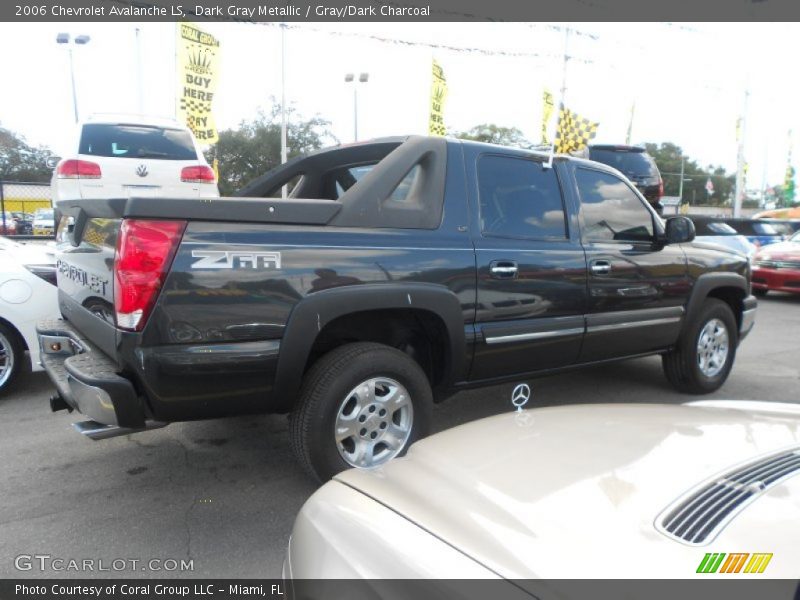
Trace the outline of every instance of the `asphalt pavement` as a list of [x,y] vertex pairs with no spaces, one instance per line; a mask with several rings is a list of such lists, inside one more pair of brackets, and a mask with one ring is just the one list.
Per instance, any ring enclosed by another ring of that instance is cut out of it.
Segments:
[[[296,512],[316,487],[295,464],[289,447],[287,422],[284,416],[247,417],[169,425],[164,429],[97,442],[81,438],[70,426],[80,415],[49,412],[50,385],[44,373],[28,373],[0,401],[0,577],[180,577],[245,578],[279,577],[285,549]],[[743,399],[800,402],[800,298],[775,294],[761,301],[755,329],[740,347],[734,369],[725,387],[707,398]],[[692,399],[673,391],[662,375],[659,357],[648,357],[534,380],[532,405],[620,402],[679,403]],[[511,384],[460,393],[435,408],[435,429],[439,430],[512,409],[510,398]]]

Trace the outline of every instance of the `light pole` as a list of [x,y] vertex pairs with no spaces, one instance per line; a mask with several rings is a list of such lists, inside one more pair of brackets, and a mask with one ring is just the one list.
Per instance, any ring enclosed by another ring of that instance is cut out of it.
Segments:
[[[284,22],[280,24],[281,34],[281,164],[285,164],[288,158],[287,131],[286,87],[286,54],[285,33],[287,26]],[[288,189],[287,185],[283,185],[281,189],[281,198],[286,199],[288,195]]]
[[[76,87],[75,82],[72,47],[70,44],[70,33],[58,33],[56,39],[57,43],[67,45],[69,58],[73,105],[75,123],[77,123],[79,119],[77,103]],[[78,35],[73,39],[75,45],[86,45],[90,40],[90,36],[86,35]]]
[[358,141],[358,96],[357,92],[358,88],[358,83],[367,83],[369,79],[369,73],[363,72],[359,74],[357,83],[353,73],[346,74],[344,80],[347,83],[353,83],[354,115],[354,141]]

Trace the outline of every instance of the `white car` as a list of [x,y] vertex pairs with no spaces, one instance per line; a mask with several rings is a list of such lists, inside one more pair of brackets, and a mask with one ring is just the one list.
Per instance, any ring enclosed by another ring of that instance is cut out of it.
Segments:
[[51,207],[50,209],[37,209],[34,214],[32,225],[32,229],[33,235],[40,236],[47,236],[52,237],[55,232],[55,220],[54,211]]
[[26,361],[26,351],[35,352],[30,360],[33,371],[41,370],[38,359],[38,343],[35,328],[38,321],[59,316],[56,281],[56,269],[52,247],[30,244],[22,245],[4,238],[0,238],[0,391],[7,389]]
[[405,458],[395,459],[375,470],[354,469],[341,473],[310,497],[296,519],[284,567],[287,579],[451,579],[496,578],[522,580],[757,577],[798,579],[800,569],[800,405],[736,401],[705,401],[681,405],[570,405],[511,412],[460,426],[414,443]]
[[706,242],[720,245],[745,256],[746,256],[751,263],[757,251],[758,247],[747,239],[744,235],[740,235],[735,229],[725,222],[709,220],[698,220],[694,220],[696,229],[696,242]]
[[189,197],[219,197],[215,173],[206,161],[200,148],[190,130],[176,121],[138,116],[96,116],[79,125],[71,153],[61,158],[56,167],[51,181],[54,205],[63,200],[87,198],[115,198],[136,196]]

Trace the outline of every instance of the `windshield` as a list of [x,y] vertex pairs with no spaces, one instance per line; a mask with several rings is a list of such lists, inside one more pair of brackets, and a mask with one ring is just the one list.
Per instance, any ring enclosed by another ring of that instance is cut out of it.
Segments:
[[759,235],[766,235],[771,236],[780,235],[773,225],[769,223],[754,223],[753,226],[754,231]]
[[658,176],[658,170],[653,160],[647,153],[639,151],[616,150],[592,148],[590,154],[590,159],[613,167],[627,176],[641,177],[644,176],[651,177]]
[[725,223],[719,222],[715,222],[711,223],[707,223],[707,227],[709,231],[716,235],[737,235],[737,231],[729,225]]
[[45,219],[54,220],[54,211],[51,209],[46,209],[44,210],[37,210],[35,214],[35,219],[40,220],[47,220]]
[[197,160],[197,155],[191,135],[188,130],[136,125],[87,124],[83,126],[80,144],[79,153],[83,155],[124,158],[146,158],[160,160]]

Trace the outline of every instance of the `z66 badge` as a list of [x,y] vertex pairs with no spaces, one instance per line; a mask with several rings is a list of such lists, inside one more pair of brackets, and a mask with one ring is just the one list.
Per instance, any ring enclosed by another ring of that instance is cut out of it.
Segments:
[[281,252],[220,251],[192,250],[192,257],[198,259],[190,265],[192,269],[235,269],[240,268],[251,269],[268,268],[281,269]]

